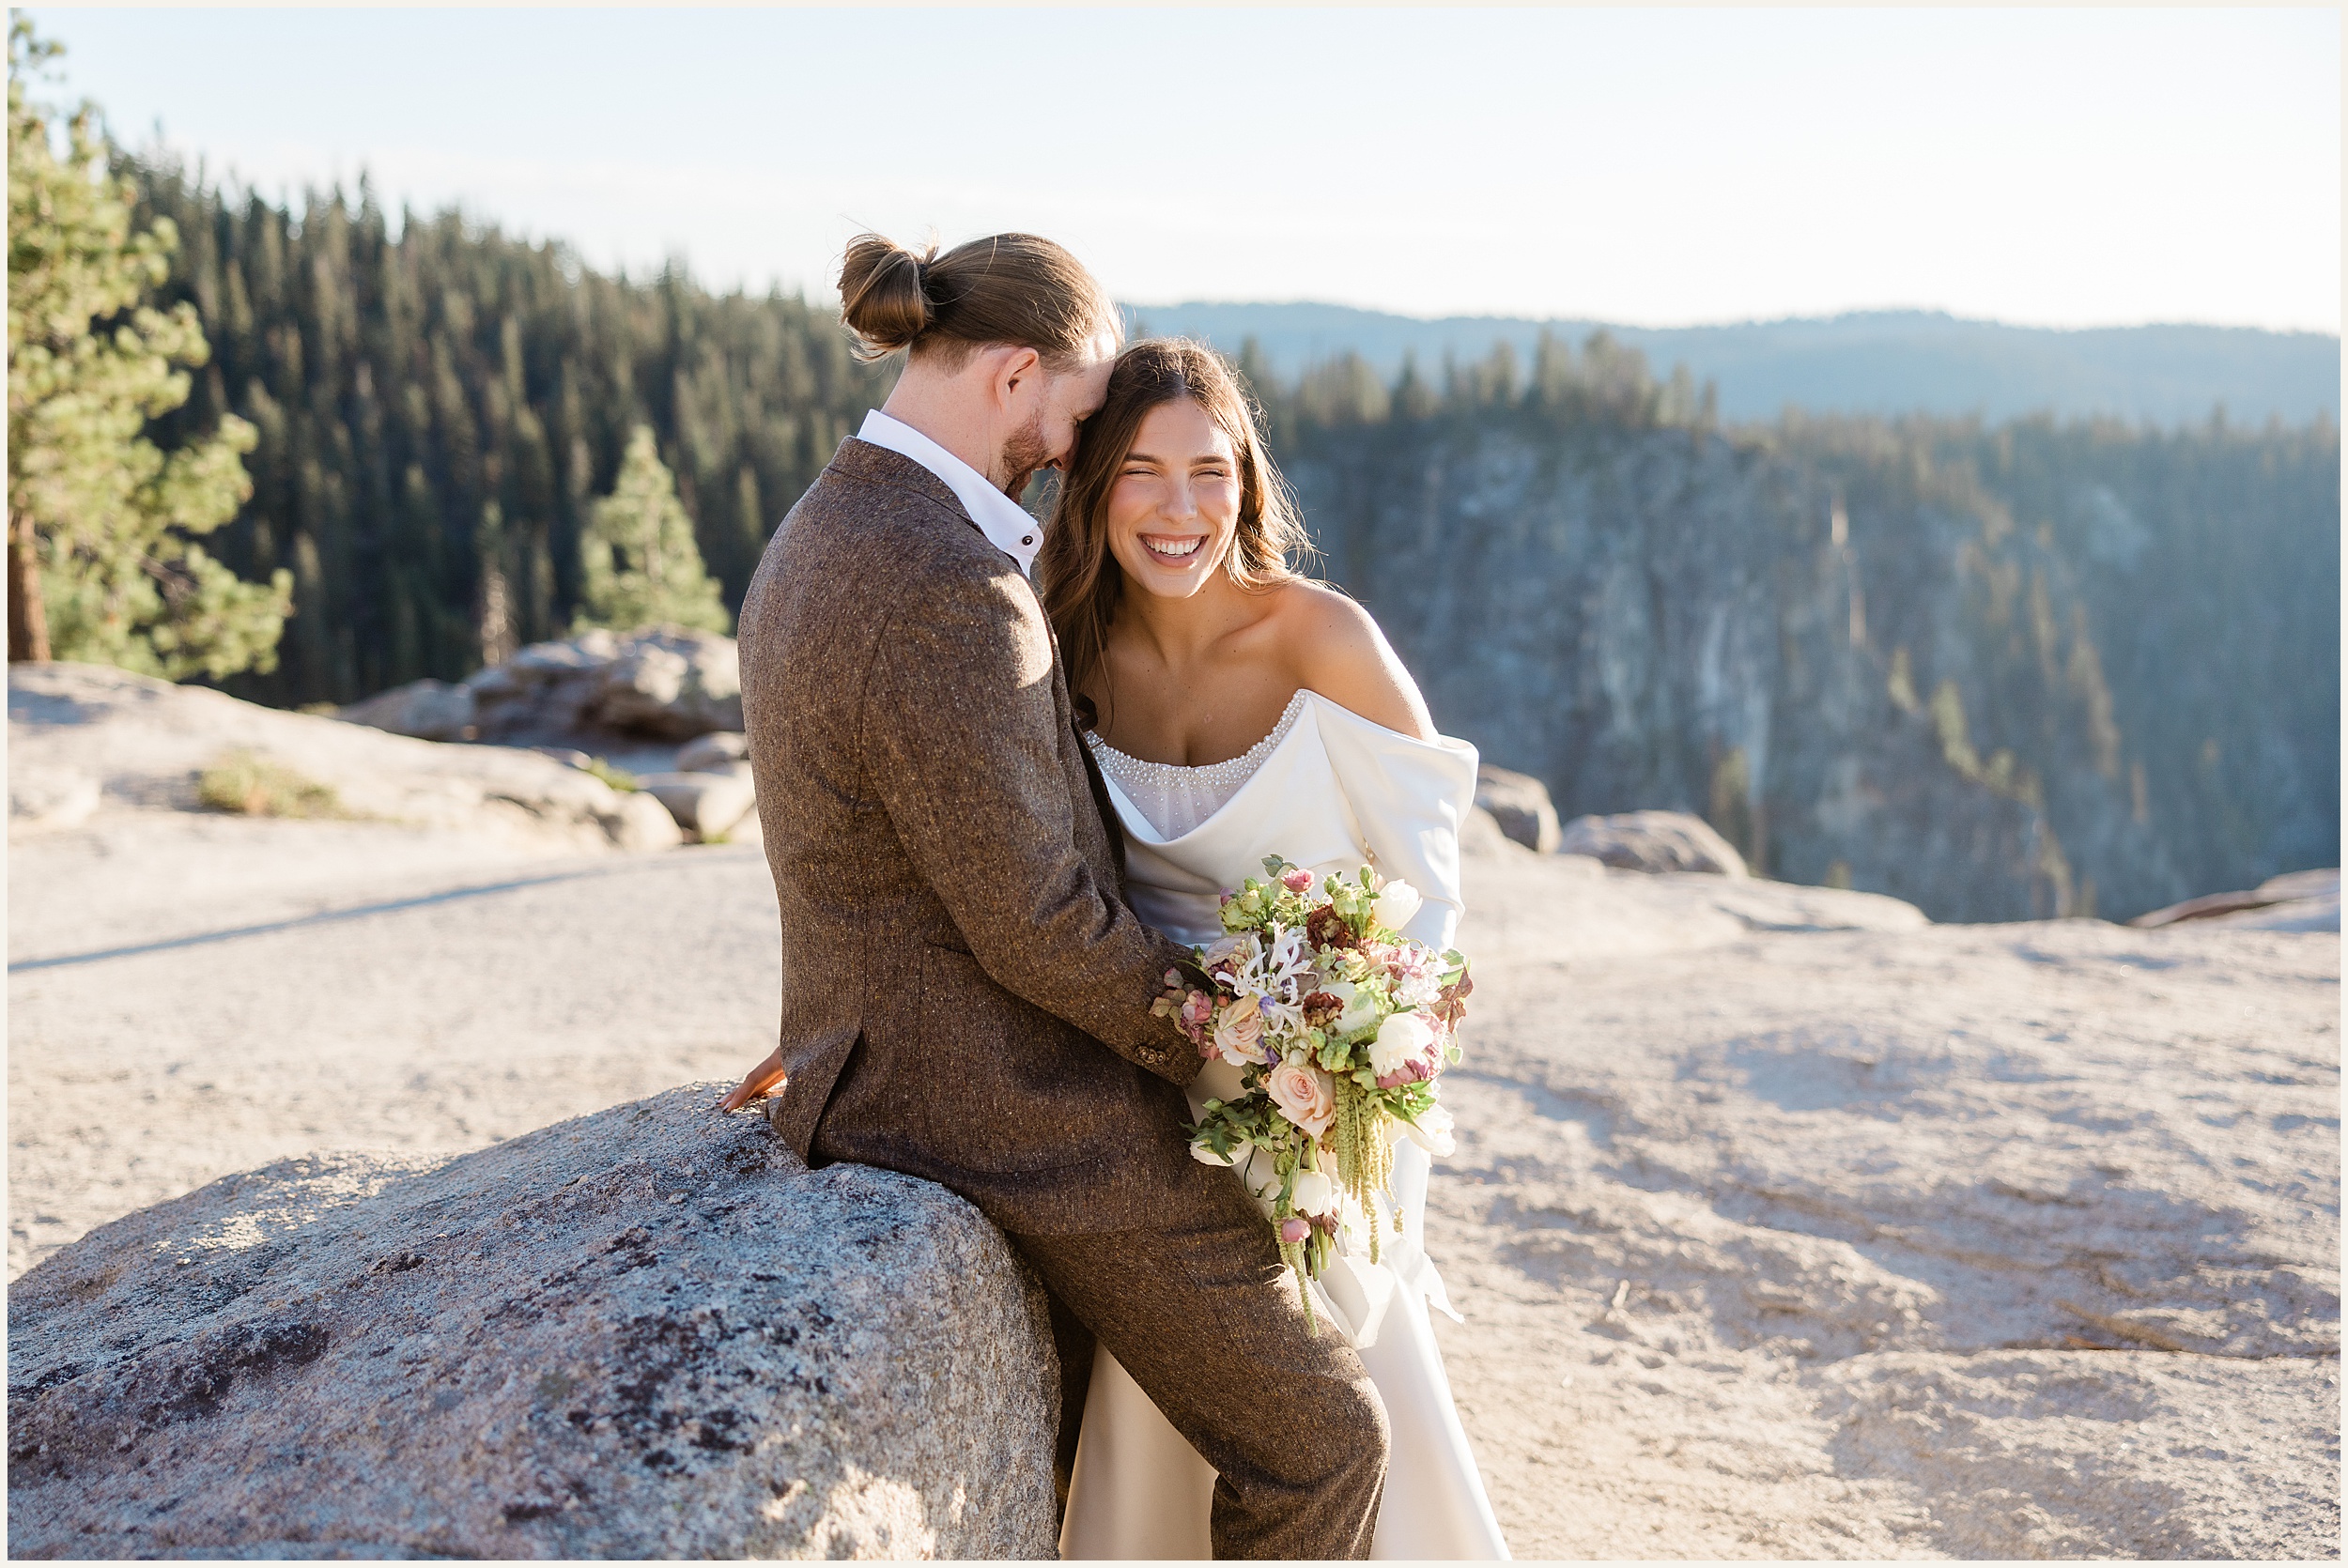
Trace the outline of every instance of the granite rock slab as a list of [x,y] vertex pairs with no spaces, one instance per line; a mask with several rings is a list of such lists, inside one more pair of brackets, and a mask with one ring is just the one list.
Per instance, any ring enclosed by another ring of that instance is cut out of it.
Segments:
[[756,1116],[717,1112],[722,1085],[695,1084],[547,1128],[450,1161],[321,1154],[237,1175],[99,1228],[23,1276],[9,1290],[9,1536],[16,1557],[242,1556],[1035,1558],[1053,1555],[1057,1369],[1042,1295],[1000,1235],[971,1207],[932,1183],[855,1165],[808,1171]]

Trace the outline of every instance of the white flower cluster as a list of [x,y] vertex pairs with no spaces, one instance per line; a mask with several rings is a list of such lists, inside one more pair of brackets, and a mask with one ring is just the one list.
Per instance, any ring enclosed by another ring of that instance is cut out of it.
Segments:
[[1313,978],[1312,956],[1304,929],[1292,927],[1281,930],[1268,946],[1254,933],[1247,935],[1247,952],[1231,978],[1231,987],[1238,995],[1259,1001],[1265,1027],[1276,1033],[1290,1034],[1305,1027],[1301,1004]]

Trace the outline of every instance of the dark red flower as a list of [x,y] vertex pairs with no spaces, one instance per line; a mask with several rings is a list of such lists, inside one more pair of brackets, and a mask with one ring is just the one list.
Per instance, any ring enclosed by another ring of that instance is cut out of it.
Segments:
[[1357,945],[1353,930],[1333,905],[1323,905],[1311,912],[1307,916],[1305,928],[1308,940],[1315,947],[1352,948]]

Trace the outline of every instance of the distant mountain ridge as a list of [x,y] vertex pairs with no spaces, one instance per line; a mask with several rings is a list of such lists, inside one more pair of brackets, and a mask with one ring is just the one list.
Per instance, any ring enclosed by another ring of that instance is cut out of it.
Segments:
[[1423,373],[1438,375],[1446,356],[1463,363],[1487,358],[1496,341],[1508,343],[1523,365],[1544,330],[1577,344],[1599,330],[1643,352],[1660,375],[1683,362],[1696,379],[1716,382],[1721,417],[1738,423],[1773,419],[1789,404],[1815,412],[1980,414],[1992,421],[2048,411],[2062,417],[2107,416],[2166,426],[2202,423],[2221,404],[2232,423],[2304,424],[2321,413],[2338,423],[2341,383],[2340,339],[2335,334],[2187,325],[2065,330],[2021,327],[1924,311],[1879,311],[1824,317],[1665,329],[1627,327],[1584,320],[1461,316],[1424,319],[1328,304],[1193,303],[1125,307],[1149,332],[1199,337],[1232,355],[1252,336],[1272,370],[1285,377],[1352,350],[1390,380],[1413,352]]

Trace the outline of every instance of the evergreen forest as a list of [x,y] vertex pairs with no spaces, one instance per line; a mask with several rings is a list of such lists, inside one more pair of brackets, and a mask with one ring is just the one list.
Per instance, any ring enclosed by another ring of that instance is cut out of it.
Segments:
[[675,269],[641,281],[600,276],[554,245],[525,243],[452,214],[391,221],[367,189],[316,196],[299,213],[208,184],[186,170],[130,164],[141,218],[170,218],[180,235],[163,298],[194,306],[212,348],[187,405],[168,418],[165,440],[237,416],[254,427],[253,496],[214,548],[249,578],[281,567],[292,573],[294,607],[275,670],[228,682],[238,695],[283,705],[351,699],[418,677],[461,678],[493,653],[567,632],[587,596],[583,550],[596,499],[613,491],[633,430],[648,425],[728,607],[737,606],[768,533],[886,386],[884,371],[856,362],[833,315],[792,297],[712,296]]

